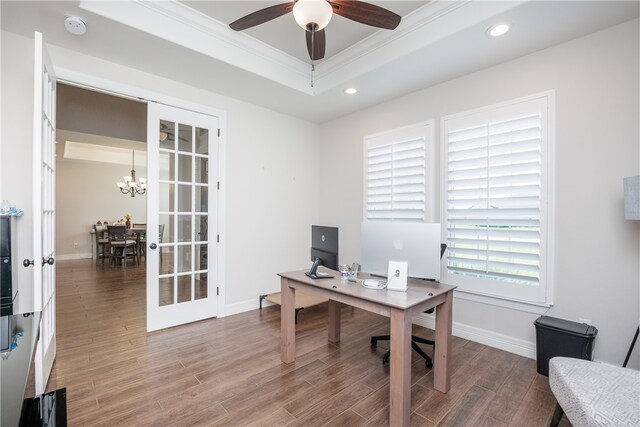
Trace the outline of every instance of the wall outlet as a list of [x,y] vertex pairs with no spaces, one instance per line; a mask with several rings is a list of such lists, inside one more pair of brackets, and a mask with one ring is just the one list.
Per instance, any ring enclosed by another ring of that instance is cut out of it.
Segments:
[[76,247],[78,246],[78,243],[76,242],[75,241],[73,245],[75,246],[73,247]]
[[580,318],[578,318],[578,322],[580,323],[584,323],[590,325],[592,324],[592,320],[588,319]]

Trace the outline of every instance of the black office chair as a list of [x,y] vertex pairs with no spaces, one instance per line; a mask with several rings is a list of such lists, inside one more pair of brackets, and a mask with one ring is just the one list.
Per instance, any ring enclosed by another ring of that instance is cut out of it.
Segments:
[[[411,343],[412,349],[416,351],[419,355],[425,359],[425,364],[426,368],[432,368],[433,364],[432,360],[418,345],[418,343],[428,345],[435,347],[435,342],[427,339],[412,335],[411,338]],[[390,335],[384,335],[380,336],[371,336],[371,346],[376,347],[379,340],[383,341],[390,340]],[[382,360],[384,364],[389,363],[390,357],[390,350],[388,350],[383,356]],[[442,242],[441,247],[441,251],[440,258],[442,258],[447,247],[448,246]],[[431,313],[435,310],[432,308],[424,312],[426,313]]]

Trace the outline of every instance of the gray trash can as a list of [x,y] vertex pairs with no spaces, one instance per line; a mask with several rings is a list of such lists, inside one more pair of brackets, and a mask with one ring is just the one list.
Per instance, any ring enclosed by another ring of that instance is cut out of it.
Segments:
[[592,356],[594,341],[598,330],[593,326],[583,323],[579,323],[548,316],[542,316],[535,320],[534,324],[536,328],[537,362],[537,372],[548,377],[550,359],[557,356],[577,358],[587,360],[592,360]]

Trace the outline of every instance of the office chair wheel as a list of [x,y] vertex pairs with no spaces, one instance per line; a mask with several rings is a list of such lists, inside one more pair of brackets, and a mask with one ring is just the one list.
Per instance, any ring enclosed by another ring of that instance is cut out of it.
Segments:
[[433,365],[432,360],[426,360],[425,363],[426,368],[429,369],[433,367]]
[[377,347],[377,340],[373,338],[372,337],[370,342],[372,347]]

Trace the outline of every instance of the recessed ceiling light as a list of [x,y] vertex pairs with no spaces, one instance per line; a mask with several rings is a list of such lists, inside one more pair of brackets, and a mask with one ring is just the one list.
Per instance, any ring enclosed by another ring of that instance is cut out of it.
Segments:
[[497,37],[503,35],[509,31],[509,25],[505,24],[497,24],[499,25],[492,26],[488,31],[489,35],[493,37]]
[[343,91],[347,94],[352,95],[358,92],[356,88],[349,87],[351,88],[347,88]]
[[78,17],[70,16],[65,19],[64,23],[66,30],[72,34],[77,35],[83,35],[86,31],[86,25],[83,20]]

